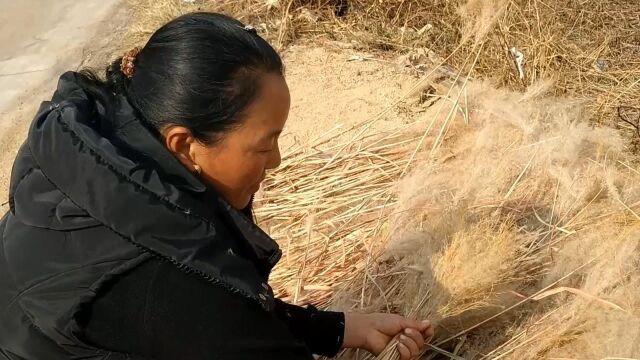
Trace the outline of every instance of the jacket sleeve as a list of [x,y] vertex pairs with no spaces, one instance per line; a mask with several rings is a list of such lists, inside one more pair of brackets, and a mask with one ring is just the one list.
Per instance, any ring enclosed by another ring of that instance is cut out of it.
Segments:
[[276,299],[275,313],[287,326],[295,337],[306,344],[312,353],[325,356],[332,357],[336,355],[341,348],[344,340],[345,317],[343,312],[320,311],[311,305],[305,308],[289,304]]
[[188,359],[193,360],[205,359],[230,360],[252,359],[269,360],[311,360],[312,356],[306,344],[291,332],[285,323],[273,312],[266,312],[247,298],[211,284],[194,274],[185,273],[163,260],[151,259],[121,277],[109,287],[102,289],[85,314],[84,339],[100,348],[150,359],[163,360]]

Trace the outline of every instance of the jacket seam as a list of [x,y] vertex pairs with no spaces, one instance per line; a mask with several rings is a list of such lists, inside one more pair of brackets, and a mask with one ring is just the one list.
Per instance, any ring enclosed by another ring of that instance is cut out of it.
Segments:
[[32,167],[28,169],[26,173],[21,176],[17,181],[16,183],[19,184],[21,182],[34,171],[34,168]]
[[[32,316],[27,312],[23,310],[25,309],[22,310],[26,318],[29,322],[29,323],[33,328],[35,330],[42,336],[53,341],[33,320]],[[107,354],[107,360],[108,358],[112,352],[110,352],[97,348],[93,350],[95,350],[101,355]],[[60,344],[55,344],[61,348]]]
[[34,169],[33,166],[26,171],[26,173],[21,176],[16,182],[16,184],[15,191],[11,192],[9,196],[9,204],[10,212],[15,215],[15,203],[14,196],[18,189],[20,185],[20,184],[25,178],[33,173]]
[[[36,282],[25,289],[18,292],[7,304],[8,306],[13,304],[20,299],[23,295],[28,293],[34,288],[46,281],[48,281],[57,277],[65,275],[71,272],[77,271],[88,267],[114,262],[123,261],[123,259],[116,259],[112,260],[93,263],[71,269],[64,272],[49,276]],[[22,306],[19,307],[24,311]]]

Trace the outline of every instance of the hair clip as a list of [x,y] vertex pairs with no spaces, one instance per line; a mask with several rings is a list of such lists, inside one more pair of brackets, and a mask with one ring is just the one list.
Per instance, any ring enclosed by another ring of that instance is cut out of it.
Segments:
[[244,28],[244,30],[252,34],[257,34],[257,30],[252,26],[250,25],[246,25]]
[[121,60],[120,69],[127,79],[131,80],[134,74],[135,70],[135,62],[138,55],[141,50],[140,47],[135,47],[127,52],[126,51]]

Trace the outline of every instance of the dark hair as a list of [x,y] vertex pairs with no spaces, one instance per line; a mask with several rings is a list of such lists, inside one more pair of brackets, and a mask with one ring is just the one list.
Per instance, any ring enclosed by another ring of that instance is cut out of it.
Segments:
[[158,129],[166,125],[180,125],[188,128],[198,140],[207,143],[215,142],[220,135],[241,123],[244,109],[255,99],[261,76],[267,73],[283,74],[282,60],[275,50],[251,28],[232,18],[221,14],[200,12],[183,15],[169,22],[156,31],[140,51],[135,60],[133,76],[129,79],[121,70],[121,58],[116,59],[106,70],[106,82],[101,82],[91,72],[83,72],[85,79],[103,99],[119,94],[125,96],[144,122]]

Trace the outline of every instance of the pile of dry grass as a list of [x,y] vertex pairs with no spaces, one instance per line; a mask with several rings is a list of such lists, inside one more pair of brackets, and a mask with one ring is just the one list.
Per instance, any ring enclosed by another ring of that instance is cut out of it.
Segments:
[[[547,85],[534,87],[523,93],[496,90],[485,84],[473,84],[467,88],[464,109],[458,119],[438,115],[437,105],[423,116],[437,123],[424,138],[423,147],[431,156],[418,162],[412,172],[401,181],[395,215],[390,218],[390,239],[382,255],[366,274],[356,278],[336,300],[340,308],[373,311],[392,311],[432,319],[439,325],[434,349],[441,354],[452,353],[451,358],[493,358],[506,357],[514,359],[640,357],[640,333],[625,331],[640,322],[639,254],[640,173],[631,165],[634,160],[625,150],[623,140],[614,129],[589,127],[579,104],[547,97]],[[392,348],[379,359],[398,358]],[[358,284],[366,284],[366,289],[353,291]]]
[[[334,132],[311,146],[294,149],[282,169],[269,177],[258,214],[276,238],[287,239],[284,265],[276,270],[273,279],[281,294],[294,301],[307,300],[324,304],[332,291],[343,284],[342,291],[333,296],[333,305],[346,310],[396,312],[435,320],[438,325],[435,352],[454,358],[494,358],[533,359],[545,357],[592,358],[640,356],[639,333],[625,330],[640,322],[639,286],[640,175],[619,134],[614,129],[590,126],[581,103],[549,97],[549,84],[541,83],[521,93],[495,89],[484,82],[451,88],[448,94],[433,95],[435,100],[415,122],[385,134],[368,134],[369,120],[336,137]],[[379,359],[398,358],[392,346]],[[356,358],[352,352],[342,357]]]
[[[523,92],[497,90],[487,83],[462,84],[436,96],[415,122],[382,134],[369,134],[370,120],[338,134],[335,130],[310,145],[299,147],[285,157],[283,168],[271,175],[259,202],[258,216],[285,248],[285,257],[271,279],[280,295],[294,302],[328,303],[343,310],[395,312],[435,320],[439,331],[430,355],[443,354],[453,359],[492,358],[535,359],[549,357],[575,358],[640,357],[640,333],[632,331],[640,321],[640,237],[640,174],[616,129],[590,126],[581,103],[549,97],[550,85],[544,82]],[[397,354],[391,346],[378,359],[397,359]],[[362,358],[349,351],[342,358]]]

